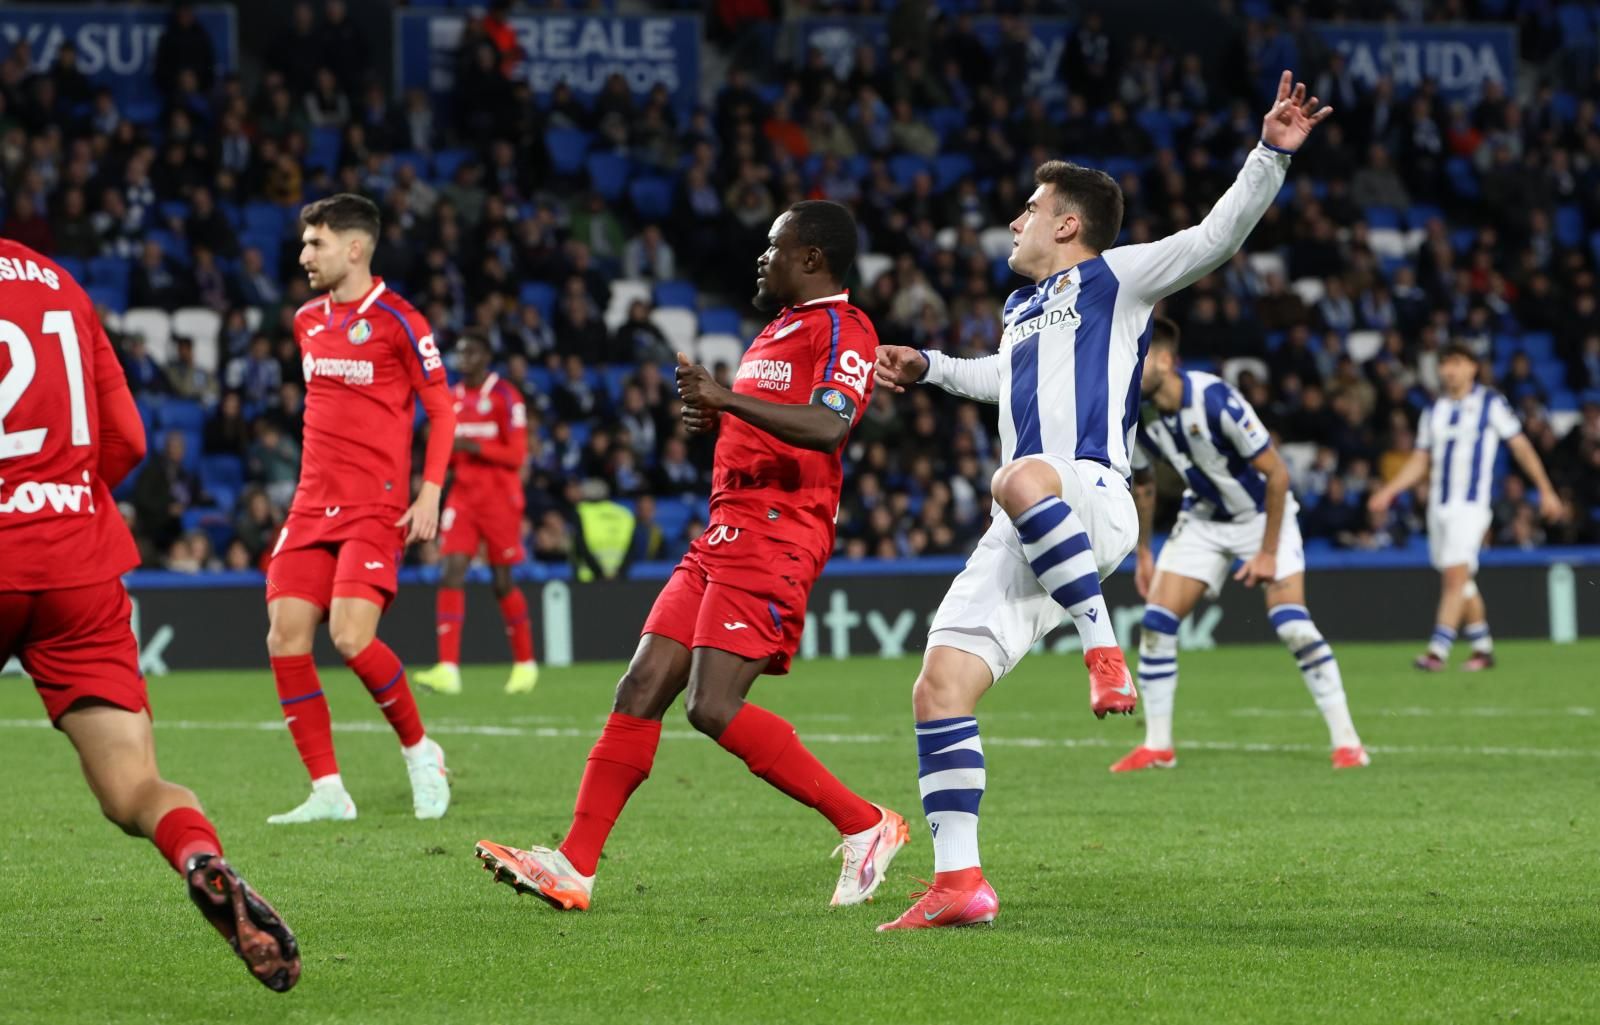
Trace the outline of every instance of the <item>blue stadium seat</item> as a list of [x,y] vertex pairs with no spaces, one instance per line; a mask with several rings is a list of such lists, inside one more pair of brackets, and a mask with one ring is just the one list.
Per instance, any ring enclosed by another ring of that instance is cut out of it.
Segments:
[[1396,208],[1384,206],[1373,206],[1365,208],[1363,215],[1369,228],[1398,229],[1402,227],[1400,213]]
[[942,145],[950,142],[965,127],[967,120],[966,112],[958,107],[928,109],[923,114],[923,121],[940,135]]
[[305,166],[311,169],[322,169],[331,173],[337,171],[342,147],[341,132],[336,126],[313,127],[309,132],[307,150],[304,162]]
[[604,379],[606,391],[614,405],[620,404],[622,392],[629,379],[635,374],[636,368],[630,364],[612,364],[603,368],[602,373]]
[[1526,332],[1521,339],[1521,345],[1533,361],[1552,360],[1556,358],[1555,347],[1555,340],[1553,334],[1546,332]]
[[590,153],[585,162],[591,187],[609,202],[615,201],[623,195],[626,190],[632,164],[626,156],[617,153]]
[[158,203],[158,211],[164,223],[173,220],[184,221],[188,216],[190,208],[187,202],[180,200],[171,200]]
[[590,143],[590,136],[581,130],[569,129],[548,129],[545,134],[546,147],[550,157],[552,169],[558,176],[575,176],[582,171]]
[[655,520],[668,541],[678,541],[683,537],[687,523],[695,511],[689,503],[675,500],[664,500],[657,503]]
[[240,458],[234,455],[223,454],[202,456],[199,474],[209,490],[213,485],[230,487],[236,490],[242,487],[244,479],[244,467]]
[[197,432],[203,430],[205,419],[205,412],[200,403],[191,400],[179,398],[168,398],[156,411],[156,423],[158,430],[177,429]]
[[1167,112],[1159,109],[1144,109],[1135,114],[1135,121],[1151,138],[1157,148],[1162,149],[1171,148],[1174,124]]
[[1590,5],[1578,3],[1566,3],[1556,9],[1556,19],[1561,31],[1562,40],[1565,47],[1570,48],[1586,47],[1594,40],[1595,26],[1591,19]]
[[694,310],[697,305],[697,290],[691,282],[681,281],[664,281],[656,283],[653,290],[653,301],[656,307],[680,307]]
[[1430,204],[1413,203],[1406,212],[1406,226],[1410,229],[1424,229],[1429,221],[1436,218],[1443,219],[1444,215],[1440,207]]
[[107,256],[109,257],[96,257],[89,260],[87,265],[89,282],[96,285],[117,285],[126,291],[131,275],[131,263],[122,257]]
[[1582,209],[1575,204],[1561,205],[1556,209],[1553,226],[1555,238],[1559,245],[1566,248],[1577,248],[1582,246],[1584,239],[1584,221]]
[[557,294],[556,287],[546,282],[538,281],[524,281],[519,289],[518,297],[520,304],[537,307],[547,322],[553,315]]
[[118,313],[126,312],[129,305],[129,297],[127,285],[107,284],[91,284],[84,287],[85,291],[96,306],[102,306]]
[[1469,159],[1461,157],[1452,157],[1446,161],[1446,172],[1452,187],[1458,197],[1465,199],[1475,199],[1479,197],[1480,191],[1476,174]]
[[699,320],[701,334],[725,334],[740,335],[742,330],[739,313],[735,309],[724,307],[716,307],[702,311]]
[[1449,232],[1452,248],[1457,254],[1464,254],[1472,248],[1478,238],[1478,231],[1474,228],[1453,228]]
[[897,184],[903,189],[909,189],[916,175],[930,170],[928,162],[922,157],[910,154],[897,154],[889,158],[888,167],[891,175]]
[[1533,375],[1544,388],[1549,392],[1565,388],[1567,379],[1567,369],[1561,361],[1554,359],[1546,359],[1542,360],[1534,359],[1533,364]]
[[269,202],[250,202],[245,205],[242,211],[243,227],[248,231],[281,236],[285,231],[287,218],[283,209],[277,205]]
[[664,221],[671,215],[674,196],[674,186],[672,180],[661,176],[650,175],[636,178],[628,184],[628,193],[635,212],[645,220]]
[[946,153],[934,158],[934,170],[935,188],[940,191],[948,190],[963,178],[974,173],[974,162],[966,153]]
[[391,154],[397,169],[401,165],[408,166],[416,173],[417,177],[426,180],[430,174],[430,160],[426,154],[415,151],[401,151]]
[[263,259],[263,266],[267,273],[275,273],[280,260],[283,241],[281,235],[274,233],[249,231],[240,234],[239,239],[241,250],[255,248],[261,252]]
[[529,367],[526,384],[531,394],[538,395],[550,395],[554,389],[554,378],[548,368],[540,364],[534,364]]
[[472,150],[463,148],[440,150],[432,158],[432,172],[434,179],[440,182],[450,182],[460,167],[473,160],[475,155]]
[[192,257],[187,240],[177,233],[163,229],[152,229],[146,232],[146,241],[155,242],[161,249],[165,256],[186,267],[190,265]]
[[[1579,399],[1577,394],[1565,388],[1551,389],[1548,406],[1551,410],[1557,412],[1570,412],[1579,410]],[[1600,507],[1597,507],[1597,514],[1600,514]]]
[[88,282],[87,271],[87,264],[82,259],[66,256],[53,257],[58,265],[82,285]]
[[1141,175],[1145,166],[1144,161],[1136,158],[1126,157],[1108,157],[1100,162],[1100,168],[1115,180],[1120,181],[1127,174]]

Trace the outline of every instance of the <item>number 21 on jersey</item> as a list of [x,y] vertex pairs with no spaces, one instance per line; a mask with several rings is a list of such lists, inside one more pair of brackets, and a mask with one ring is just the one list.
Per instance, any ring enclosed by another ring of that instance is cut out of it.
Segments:
[[[47,426],[7,428],[6,421],[33,382],[37,371],[37,360],[32,340],[24,329],[12,321],[0,319],[0,345],[8,350],[11,366],[0,379],[0,459],[34,455],[42,450],[49,430]],[[75,324],[70,311],[56,310],[44,313],[40,334],[57,336],[66,373],[70,413],[71,445],[86,446],[91,443],[83,378],[82,356]]]

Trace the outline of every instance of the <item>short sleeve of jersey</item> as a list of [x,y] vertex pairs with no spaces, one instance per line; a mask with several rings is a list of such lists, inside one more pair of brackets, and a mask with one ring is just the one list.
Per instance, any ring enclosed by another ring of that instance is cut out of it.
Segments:
[[1432,445],[1432,424],[1434,407],[1430,404],[1421,414],[1418,423],[1415,447],[1420,450],[1430,450]]
[[395,326],[391,339],[397,357],[407,369],[414,388],[419,392],[430,386],[447,384],[443,360],[426,319],[413,310],[399,308],[380,301],[378,305]]
[[1225,386],[1219,425],[1221,430],[1240,455],[1251,459],[1261,453],[1271,442],[1270,434],[1251,405],[1232,386]]
[[863,406],[868,395],[876,354],[877,340],[870,328],[862,322],[860,314],[852,308],[831,305],[823,307],[823,315],[816,318],[815,334],[818,358],[812,390],[831,385],[847,390],[857,407]]
[[1501,394],[1495,393],[1488,398],[1489,410],[1488,415],[1491,428],[1501,439],[1508,440],[1522,433],[1522,426],[1519,419]]

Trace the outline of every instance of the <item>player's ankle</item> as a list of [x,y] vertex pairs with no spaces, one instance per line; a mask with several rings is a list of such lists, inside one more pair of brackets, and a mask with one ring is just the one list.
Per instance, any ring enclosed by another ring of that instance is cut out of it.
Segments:
[[967,868],[947,871],[935,871],[934,885],[956,890],[963,890],[975,888],[983,879],[982,866],[972,866]]

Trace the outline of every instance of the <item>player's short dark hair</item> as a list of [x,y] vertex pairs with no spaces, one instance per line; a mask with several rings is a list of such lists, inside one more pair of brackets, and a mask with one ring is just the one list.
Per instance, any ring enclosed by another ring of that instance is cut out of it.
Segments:
[[1455,357],[1465,358],[1476,364],[1480,361],[1476,351],[1463,342],[1454,341],[1447,344],[1441,349],[1440,356],[1441,363],[1444,359]]
[[375,241],[380,237],[381,217],[379,209],[375,203],[366,197],[351,193],[339,193],[315,201],[303,207],[300,217],[302,227],[313,226],[325,226],[336,233],[357,230],[367,234]]
[[486,352],[493,354],[493,347],[485,336],[471,331],[460,334],[456,344],[459,346],[463,345],[480,347]]
[[1176,354],[1179,350],[1181,331],[1176,322],[1164,316],[1157,316],[1153,318],[1150,349],[1163,348]]
[[821,250],[830,272],[841,281],[848,274],[856,259],[858,240],[855,219],[847,207],[835,202],[823,200],[804,200],[791,206],[788,212],[797,243],[804,247],[815,247]]
[[1036,184],[1052,186],[1056,197],[1056,215],[1073,209],[1083,221],[1083,243],[1097,253],[1110,248],[1120,233],[1124,212],[1124,197],[1118,184],[1106,172],[1060,160],[1051,160],[1040,165],[1035,172]]

